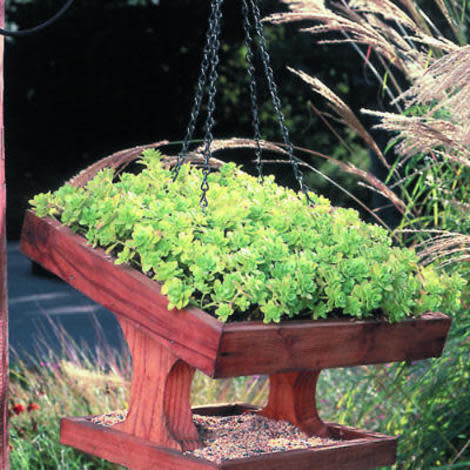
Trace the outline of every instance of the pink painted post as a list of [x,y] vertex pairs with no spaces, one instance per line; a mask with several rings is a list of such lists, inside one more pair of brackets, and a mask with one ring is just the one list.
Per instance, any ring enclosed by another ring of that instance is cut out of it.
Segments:
[[[6,192],[5,169],[4,140],[3,91],[4,87],[3,74],[4,37],[0,35],[0,469],[9,469],[8,454],[8,434],[7,411],[8,385],[8,311],[6,249]],[[4,27],[5,17],[5,0],[0,0],[0,27]]]

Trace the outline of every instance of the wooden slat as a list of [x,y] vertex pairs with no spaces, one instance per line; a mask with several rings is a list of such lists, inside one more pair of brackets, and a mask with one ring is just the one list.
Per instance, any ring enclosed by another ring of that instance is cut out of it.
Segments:
[[419,318],[391,324],[379,321],[328,321],[292,322],[276,325],[251,322],[224,325],[223,335],[214,377],[225,377],[307,370],[421,359],[440,356],[442,352],[451,322],[449,318],[439,313],[429,313]]
[[335,423],[328,422],[327,424],[330,435],[333,439],[344,440],[344,441],[353,440],[368,439],[372,438],[393,440],[397,441],[397,437],[393,437],[380,433],[368,430],[357,428],[350,426],[346,426]]
[[192,407],[193,414],[197,414],[203,416],[234,416],[239,415],[245,412],[252,412],[261,410],[258,406],[246,403],[220,403],[218,404],[204,405]]
[[136,270],[126,266],[114,264],[110,256],[101,249],[89,247],[84,238],[75,234],[71,230],[50,218],[39,218],[28,210],[25,218],[20,246],[23,253],[60,277],[74,287],[119,316],[128,319],[170,350],[174,354],[209,375],[213,374],[215,360],[219,345],[223,324],[196,308],[180,311],[167,309],[168,301],[161,293],[160,285]]
[[150,442],[123,432],[114,429],[96,425],[84,418],[63,418],[61,422],[61,444],[68,445],[87,453],[127,467],[134,470],[153,470],[157,468],[163,470],[214,470],[217,466],[201,459],[185,456],[180,452],[156,446]]
[[227,461],[222,463],[219,468],[225,470],[284,470],[288,469],[303,470],[365,470],[393,464],[396,459],[396,443],[392,440],[381,440],[366,439],[359,441],[350,441],[329,447],[327,446],[305,450],[289,451],[277,454],[269,454],[248,459]]

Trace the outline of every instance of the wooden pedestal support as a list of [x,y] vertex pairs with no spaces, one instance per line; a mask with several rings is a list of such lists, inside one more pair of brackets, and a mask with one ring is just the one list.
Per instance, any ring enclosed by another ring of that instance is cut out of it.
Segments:
[[[133,362],[133,374],[129,409],[127,419],[122,423],[115,425],[116,429],[146,440],[163,447],[184,451],[193,450],[202,446],[192,418],[190,399],[191,384],[195,372],[194,368],[174,355],[169,350],[141,331],[138,327],[126,320],[119,320],[130,350]],[[270,392],[267,406],[257,413],[268,418],[288,421],[297,426],[307,434],[323,437],[330,437],[327,427],[318,416],[315,393],[317,381],[320,371],[304,371],[300,372],[274,374],[270,375]]]
[[258,413],[270,419],[283,420],[290,422],[298,427],[308,435],[316,435],[322,437],[330,437],[327,427],[323,421],[319,418],[316,405],[316,386],[320,370],[276,374],[269,375],[270,387],[268,405]]
[[[162,470],[197,469],[281,470],[295,466],[296,470],[319,469],[339,469],[362,470],[394,463],[396,451],[396,438],[324,422],[319,418],[316,407],[315,390],[320,370],[271,374],[269,399],[266,407],[261,409],[248,405],[225,405],[201,407],[192,410],[190,404],[190,391],[195,369],[172,353],[167,348],[145,333],[134,322],[118,318],[129,346],[133,362],[133,374],[129,410],[126,420],[111,427],[106,427],[94,424],[88,418],[66,418],[61,421],[61,442],[89,453],[136,470],[148,470],[158,468]],[[309,435],[315,435],[337,439],[335,443],[302,450],[272,453],[248,458],[230,460],[217,464],[203,459],[185,455],[184,451],[193,450],[202,446],[192,416],[193,412],[202,415],[231,416],[253,411],[272,419],[288,421],[296,425]]]
[[119,321],[129,346],[133,363],[133,373],[129,409],[127,419],[122,423],[115,425],[116,429],[149,441],[160,446],[184,451],[196,449],[202,445],[199,440],[198,433],[193,422],[190,401],[191,384],[195,372],[194,368],[174,355],[166,348],[148,336],[142,333],[140,329],[127,321],[120,319]]

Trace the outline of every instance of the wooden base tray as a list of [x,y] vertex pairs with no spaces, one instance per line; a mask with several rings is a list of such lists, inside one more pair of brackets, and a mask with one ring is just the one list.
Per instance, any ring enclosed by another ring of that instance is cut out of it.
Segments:
[[[253,457],[228,460],[218,464],[205,459],[193,457],[176,450],[160,447],[151,442],[110,427],[93,424],[88,417],[81,418],[63,418],[61,425],[61,443],[78,449],[85,452],[135,470],[148,470],[157,468],[161,470],[175,470],[179,469],[196,470],[228,469],[233,470],[284,470],[292,468],[299,470],[323,469],[364,470],[394,464],[396,457],[397,438],[331,423],[326,423],[330,436],[339,442],[302,450],[292,450],[265,454]],[[194,409],[200,415],[208,415],[227,416],[238,415],[245,411],[251,411],[255,408],[245,405],[204,406]]]

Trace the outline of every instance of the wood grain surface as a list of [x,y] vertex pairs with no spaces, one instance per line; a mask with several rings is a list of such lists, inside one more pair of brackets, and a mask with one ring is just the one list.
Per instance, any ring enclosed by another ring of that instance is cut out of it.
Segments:
[[61,444],[71,446],[84,452],[127,467],[134,470],[212,470],[218,468],[215,464],[199,459],[186,456],[175,450],[163,448],[143,439],[115,429],[96,425],[83,418],[63,418],[61,422],[61,435],[60,440]]
[[201,446],[196,428],[193,422],[190,401],[191,385],[195,369],[174,355],[167,349],[125,320],[119,320],[132,356],[133,372],[128,415],[125,421],[114,426],[114,428],[149,441],[162,447],[183,450],[193,450]]
[[23,253],[117,315],[138,325],[149,335],[168,348],[171,352],[208,375],[212,374],[222,332],[222,323],[196,308],[181,311],[167,309],[168,301],[161,293],[160,285],[134,269],[123,265],[115,265],[111,257],[103,249],[89,247],[84,238],[75,234],[55,220],[38,218],[29,210],[25,218],[20,246]]
[[268,402],[265,408],[258,413],[271,419],[287,421],[295,425],[308,435],[314,435],[322,437],[330,437],[326,425],[320,418],[317,411],[316,400],[316,387],[320,370],[315,371],[309,371],[295,372],[280,374],[271,374],[269,377],[270,385]]
[[[4,88],[4,37],[2,34],[0,37],[0,468],[5,470],[9,468],[8,454],[8,419],[7,414],[8,392],[8,379],[9,375],[8,368],[8,303],[7,280],[6,237],[6,203],[5,155],[4,142],[4,108],[3,104]],[[0,0],[0,27],[4,28],[5,20],[5,0]]]
[[451,322],[448,317],[439,313],[429,313],[419,318],[406,320],[395,324],[373,320],[355,321],[347,319],[341,320],[311,321],[293,321],[266,325],[262,323],[248,322],[228,324],[224,326],[222,340],[215,369],[215,377],[228,377],[240,375],[266,374],[307,370],[312,370],[420,359],[441,356]]

